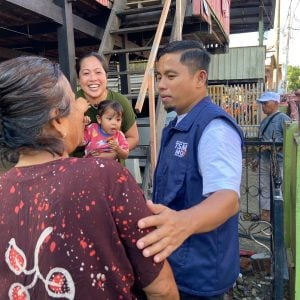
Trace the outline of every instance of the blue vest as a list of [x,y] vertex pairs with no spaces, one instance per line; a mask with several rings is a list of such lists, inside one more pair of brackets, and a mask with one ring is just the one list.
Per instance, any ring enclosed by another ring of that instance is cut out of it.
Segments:
[[[203,181],[198,169],[198,144],[203,131],[210,121],[216,118],[223,118],[237,130],[243,141],[243,135],[233,119],[219,107],[211,102],[210,97],[206,97],[200,101],[176,127],[176,119],[170,122],[163,132],[158,162],[154,176],[154,182],[153,201],[167,206],[177,211],[189,208],[199,203],[205,199],[202,195],[203,187]],[[239,273],[239,251],[238,228],[238,213],[216,229],[208,233],[196,234],[188,238],[168,259],[172,267],[179,290],[188,294],[202,296],[210,296],[222,294],[233,285]]]

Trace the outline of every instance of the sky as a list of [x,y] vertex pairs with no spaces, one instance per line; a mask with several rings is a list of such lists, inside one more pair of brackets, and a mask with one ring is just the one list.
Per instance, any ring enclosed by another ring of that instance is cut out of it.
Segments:
[[[300,0],[281,0],[280,21],[280,40],[279,45],[280,49],[279,58],[279,62],[285,65],[288,57],[288,65],[300,66]],[[249,33],[239,34],[230,35],[230,47],[234,47],[251,46],[258,45],[258,32],[253,33]],[[267,56],[270,56],[271,54],[275,54],[275,52],[270,52],[275,50],[275,30],[273,29],[264,34],[265,39],[264,44],[267,48]],[[291,4],[291,20],[289,46],[289,50],[287,53],[287,40],[289,28],[288,13]]]

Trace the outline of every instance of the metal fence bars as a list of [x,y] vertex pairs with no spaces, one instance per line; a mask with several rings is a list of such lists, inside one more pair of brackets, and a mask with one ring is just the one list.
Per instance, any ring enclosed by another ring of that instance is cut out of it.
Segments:
[[251,84],[246,84],[224,85],[209,85],[208,88],[209,95],[211,95],[212,99],[215,103],[221,107],[234,118],[239,125],[244,126],[254,125],[258,125],[261,119],[261,112],[260,108],[255,101],[261,96],[263,86],[259,83],[253,83]]
[[[241,191],[241,212],[240,237],[251,239],[260,245],[266,248],[271,258],[271,272],[273,291],[273,299],[284,299],[284,289],[285,281],[288,280],[288,270],[284,240],[284,225],[283,221],[284,207],[282,192],[282,170],[278,161],[277,151],[282,147],[283,143],[268,142],[264,142],[258,140],[246,140],[244,145],[243,154],[243,177]],[[261,207],[260,203],[262,199],[270,199],[271,218],[269,222],[260,219],[261,211]],[[269,157],[267,169],[260,158],[267,153]],[[269,177],[268,187],[262,184],[262,179],[263,175]],[[246,229],[242,221],[250,221],[250,226]]]

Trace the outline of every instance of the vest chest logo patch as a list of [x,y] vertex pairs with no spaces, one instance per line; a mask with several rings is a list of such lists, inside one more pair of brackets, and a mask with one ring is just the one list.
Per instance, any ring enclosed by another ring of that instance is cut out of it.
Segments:
[[183,157],[185,156],[187,151],[188,143],[180,141],[176,141],[175,147],[175,151],[174,155],[178,157]]

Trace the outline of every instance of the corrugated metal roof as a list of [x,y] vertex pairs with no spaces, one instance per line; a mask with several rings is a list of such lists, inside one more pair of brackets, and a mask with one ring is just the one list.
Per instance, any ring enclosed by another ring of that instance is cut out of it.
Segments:
[[209,69],[209,80],[232,80],[255,79],[264,79],[265,75],[265,53],[266,51],[264,46],[251,46],[249,47],[245,47],[229,48],[229,52],[225,54],[219,54],[211,55],[211,61]]

